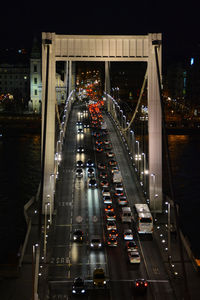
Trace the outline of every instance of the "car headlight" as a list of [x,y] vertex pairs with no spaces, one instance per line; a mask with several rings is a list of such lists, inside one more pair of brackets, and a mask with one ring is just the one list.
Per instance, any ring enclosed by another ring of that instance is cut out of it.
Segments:
[[72,293],[76,293],[76,289],[75,291],[73,288]]
[[90,245],[92,248],[94,246],[92,242]]
[[103,281],[103,284],[106,284],[106,281]]
[[103,244],[99,243],[99,247],[103,246],[101,245]]
[[82,288],[81,293],[85,293],[85,289],[83,289]]
[[76,238],[78,237],[74,236],[74,240],[78,239]]

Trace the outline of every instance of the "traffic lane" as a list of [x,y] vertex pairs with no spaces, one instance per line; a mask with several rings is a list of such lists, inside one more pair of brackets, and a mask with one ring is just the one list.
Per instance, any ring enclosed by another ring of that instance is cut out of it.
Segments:
[[149,279],[151,288],[153,293],[157,297],[159,297],[159,295],[163,295],[166,299],[175,299],[175,297],[173,291],[171,287],[167,273],[164,267],[160,253],[154,241],[144,240],[143,241],[140,237],[140,246],[145,264]]

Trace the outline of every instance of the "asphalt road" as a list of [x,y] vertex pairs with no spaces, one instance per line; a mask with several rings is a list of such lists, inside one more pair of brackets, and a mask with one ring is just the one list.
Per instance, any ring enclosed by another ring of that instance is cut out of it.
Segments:
[[[82,298],[87,299],[167,299],[173,300],[175,298],[171,287],[157,246],[153,239],[142,239],[138,237],[133,224],[127,225],[122,224],[120,220],[120,209],[115,200],[113,203],[117,217],[117,226],[119,233],[117,248],[106,246],[106,232],[104,210],[104,205],[99,184],[99,171],[97,167],[98,162],[108,163],[105,151],[98,153],[95,149],[95,139],[92,135],[93,128],[84,128],[84,134],[77,134],[77,129],[76,122],[81,118],[79,112],[84,111],[86,107],[75,104],[70,116],[66,136],[63,153],[63,159],[59,171],[59,178],[57,186],[56,199],[56,218],[54,232],[51,242],[48,246],[48,250],[50,254],[48,273],[49,289],[49,298],[55,300],[60,299],[75,299],[71,292],[72,282],[75,277],[80,276],[85,279],[88,287],[88,293]],[[126,150],[113,123],[108,115],[104,115],[108,128],[108,135],[103,139],[110,139],[112,144],[112,150],[115,154],[115,158],[122,173],[123,183],[130,206],[132,207],[135,202],[139,203],[144,201],[129,159],[127,155]],[[124,241],[123,238],[123,228],[130,226],[134,233],[141,257],[141,263],[136,266],[129,263]],[[98,183],[98,188],[92,189],[88,188],[88,181],[87,168],[84,166],[84,173],[82,178],[76,178],[76,161],[80,159],[85,163],[89,159],[93,160],[95,164],[95,177]],[[92,281],[93,270],[98,267],[102,267],[105,271],[107,280],[107,287],[103,289],[94,289]],[[146,278],[149,282],[149,288],[146,295],[136,295],[133,290],[133,280],[137,278]],[[101,235],[103,247],[101,250],[91,250],[89,243],[91,236],[95,234]],[[82,243],[77,243],[73,241],[72,236],[75,229],[81,229],[84,233],[84,239]],[[77,147],[84,144],[86,151],[84,154],[77,154]],[[89,114],[84,112],[81,120],[88,120]],[[109,181],[113,193],[113,186],[110,174]],[[110,167],[108,167],[108,175],[110,172]]]

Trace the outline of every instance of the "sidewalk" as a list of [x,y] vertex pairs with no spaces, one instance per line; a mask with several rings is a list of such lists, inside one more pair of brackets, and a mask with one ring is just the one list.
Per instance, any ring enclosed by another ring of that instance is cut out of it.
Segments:
[[[168,229],[166,220],[167,218],[162,215],[157,217],[157,221],[155,224],[154,234],[154,238],[156,241],[163,259],[164,264],[169,276],[173,288],[178,300],[196,300],[200,299],[200,274],[195,268],[185,249],[183,245],[183,253],[186,277],[186,281],[184,280],[183,275],[183,269],[180,257],[180,253],[179,244],[178,238],[175,232],[171,233],[171,261],[169,261],[168,242]],[[184,295],[186,284],[187,284],[190,297]]]

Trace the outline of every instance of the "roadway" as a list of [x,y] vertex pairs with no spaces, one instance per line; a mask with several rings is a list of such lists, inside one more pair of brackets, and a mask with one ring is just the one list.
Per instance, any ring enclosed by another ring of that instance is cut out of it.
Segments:
[[[77,128],[76,123],[78,119],[88,120],[89,116],[88,112],[84,112],[81,117],[80,112],[85,111],[85,104],[80,105],[76,103],[73,108],[69,119],[63,152],[63,158],[59,170],[59,179],[57,183],[56,196],[56,211],[54,232],[53,237],[48,245],[48,251],[50,256],[48,272],[49,290],[49,298],[55,300],[60,299],[74,299],[71,292],[72,282],[75,277],[80,276],[86,279],[89,292],[82,298],[91,299],[139,299],[168,299],[172,300],[175,299],[159,250],[153,239],[140,239],[134,229],[133,223],[131,226],[134,232],[136,242],[138,246],[141,257],[141,263],[137,266],[130,264],[128,258],[122,234],[126,225],[121,224],[119,216],[120,211],[118,206],[114,201],[113,203],[117,216],[117,226],[119,233],[118,242],[118,246],[114,248],[106,246],[106,233],[104,213],[104,205],[101,193],[101,188],[93,189],[88,188],[87,168],[84,166],[84,173],[82,178],[76,178],[76,161],[80,159],[85,163],[88,159],[92,159],[95,164],[95,177],[99,184],[99,171],[97,167],[98,162],[108,163],[105,151],[98,153],[95,149],[95,139],[92,135],[93,128],[84,128],[84,134],[77,134]],[[108,115],[104,114],[104,120],[106,120],[108,128],[108,135],[104,139],[110,139],[117,163],[121,171],[126,194],[131,207],[134,203],[144,201],[133,170],[124,145],[121,140],[116,128]],[[107,288],[103,289],[93,289],[92,278],[93,270],[97,267],[104,267],[108,281]],[[149,288],[145,296],[135,295],[132,286],[134,278],[144,278],[149,280]],[[104,245],[101,250],[91,250],[89,246],[89,240],[92,234],[97,234],[101,235]],[[84,238],[83,243],[75,243],[72,238],[73,233],[75,229],[81,229],[84,233]],[[75,151],[79,145],[83,145],[87,148],[85,154],[79,154]],[[109,180],[112,188],[111,177]]]

